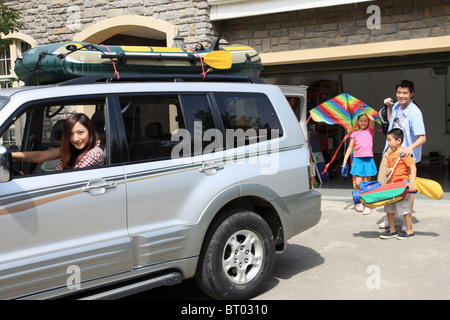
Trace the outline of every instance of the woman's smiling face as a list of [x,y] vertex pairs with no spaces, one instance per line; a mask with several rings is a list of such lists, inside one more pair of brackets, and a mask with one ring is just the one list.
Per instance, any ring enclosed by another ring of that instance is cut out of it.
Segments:
[[89,133],[88,129],[79,122],[76,122],[72,129],[70,136],[70,141],[73,146],[77,149],[80,150],[84,150],[86,147],[89,141]]

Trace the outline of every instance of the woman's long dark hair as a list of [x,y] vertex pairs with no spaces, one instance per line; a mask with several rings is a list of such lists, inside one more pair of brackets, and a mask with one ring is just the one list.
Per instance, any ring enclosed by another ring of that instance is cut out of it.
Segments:
[[[95,147],[98,137],[93,122],[89,118],[89,117],[82,113],[77,113],[69,116],[66,120],[62,131],[61,140],[61,161],[62,169],[71,169],[75,166],[77,157],[81,154],[85,153],[91,149]],[[70,137],[72,130],[73,126],[78,122],[82,125],[86,127],[89,133],[89,139],[88,143],[85,148],[86,149],[80,150],[76,149],[70,142]]]

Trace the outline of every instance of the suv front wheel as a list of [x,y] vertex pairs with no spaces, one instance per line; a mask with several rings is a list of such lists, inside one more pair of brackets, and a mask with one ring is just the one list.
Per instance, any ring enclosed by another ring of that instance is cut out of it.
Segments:
[[213,227],[212,231],[206,239],[200,259],[196,275],[196,280],[201,289],[208,295],[215,299],[248,299],[258,294],[262,290],[272,274],[275,250],[273,237],[270,227],[262,217],[252,211],[238,210],[227,215]]

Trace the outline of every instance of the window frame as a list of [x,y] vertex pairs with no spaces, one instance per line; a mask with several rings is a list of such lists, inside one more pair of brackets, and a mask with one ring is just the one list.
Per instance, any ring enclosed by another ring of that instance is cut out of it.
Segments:
[[265,141],[282,138],[284,134],[284,130],[282,122],[277,112],[277,110],[272,103],[272,102],[265,92],[252,92],[230,91],[215,91],[211,93],[211,98],[214,102],[216,113],[219,120],[221,124],[222,132],[224,139],[224,145],[226,149],[231,149],[243,146],[238,142],[234,141],[230,148],[230,141],[226,141],[227,139],[227,130],[233,130],[233,128],[227,128],[223,120],[222,114],[221,105],[218,99],[218,95],[226,95],[228,94],[230,98],[234,96],[240,96],[251,95],[264,97],[265,101],[273,108],[271,110],[276,117],[276,121],[278,122],[280,131],[278,136],[271,138],[271,132],[267,132],[266,140],[262,140],[258,139],[261,137],[257,132],[257,138],[253,143],[249,136],[245,136],[246,130],[241,127],[234,128],[234,130],[242,129],[244,132],[244,137],[248,137],[245,140],[244,145],[249,145]]
[[[185,127],[188,131],[189,127],[186,121],[186,115],[187,107],[183,105],[183,97],[188,96],[205,96],[210,108],[215,129],[221,133],[223,140],[221,144],[223,150],[227,150],[226,133],[226,128],[222,119],[218,102],[216,98],[216,94],[228,94],[231,96],[235,95],[239,96],[251,94],[252,95],[264,97],[266,103],[270,104],[273,113],[279,126],[280,131],[280,135],[273,138],[268,137],[267,141],[275,139],[281,138],[285,134],[282,122],[270,98],[263,92],[218,91],[185,91],[181,92],[177,91],[157,92],[144,92],[123,93],[117,93],[112,95],[117,106],[115,109],[117,114],[116,118],[117,122],[118,134],[117,141],[120,141],[120,148],[122,155],[123,163],[143,163],[148,162],[170,160],[170,157],[153,158],[143,159],[131,161],[125,126],[121,110],[120,99],[127,98],[138,98],[146,96],[151,97],[162,97],[166,98],[173,97],[177,97],[180,106]],[[203,141],[207,144],[202,144],[202,155],[205,149],[212,141]],[[244,144],[247,145],[266,141],[259,138],[254,142]],[[194,147],[192,146],[190,157],[197,156],[194,152]],[[232,148],[240,147],[242,145],[234,145]],[[217,149],[213,151],[219,151]]]
[[[11,45],[10,45],[8,50],[9,54],[9,58],[4,58],[0,59],[0,63],[5,63],[5,68],[6,74],[0,74],[0,90],[4,88],[14,87],[18,85],[14,82],[11,86],[11,82],[17,77],[14,71],[14,62],[18,56],[22,55],[23,51],[24,44],[30,48],[26,49],[28,50],[32,48],[37,44],[33,44],[28,41],[21,39],[21,35],[17,34],[17,35],[13,34],[5,37],[5,39],[13,40]],[[7,65],[9,60],[9,66]]]
[[[146,92],[124,93],[119,93],[114,95],[118,106],[117,110],[120,115],[117,119],[121,123],[118,125],[121,137],[122,135],[121,142],[122,150],[124,150],[123,154],[123,158],[128,160],[123,162],[133,163],[133,164],[137,163],[170,160],[170,157],[152,158],[131,161],[130,156],[130,151],[127,140],[126,129],[120,107],[120,99],[127,98],[154,97],[159,97],[163,98],[176,97],[179,103],[179,107],[181,112],[182,121],[184,122],[184,129],[189,130],[189,127],[186,122],[186,117],[187,107],[183,101],[183,97],[190,96],[204,96],[211,111],[212,118],[215,128],[216,129],[223,133],[223,129],[218,115],[217,110],[211,95],[211,92],[205,91],[189,91],[181,92],[168,91],[166,92]],[[191,153],[188,157],[192,157],[198,154],[194,154],[194,146],[191,146]],[[202,154],[204,150],[204,146],[202,146]]]
[[[12,126],[14,122],[25,114],[27,114],[27,118],[38,108],[43,108],[38,118],[40,122],[37,126],[40,126],[40,132],[36,132],[30,128],[30,124],[36,124],[36,116],[32,119],[28,119],[24,125],[22,139],[21,141],[16,141],[16,144],[20,146],[21,150],[24,150],[23,142],[26,141],[25,145],[26,151],[30,151],[29,147],[31,143],[30,138],[33,133],[38,134],[38,145],[42,145],[43,127],[43,120],[45,116],[45,106],[52,105],[50,106],[76,104],[80,102],[86,102],[98,100],[104,101],[103,110],[105,119],[105,162],[103,167],[116,163],[121,163],[121,159],[114,158],[114,152],[108,151],[113,149],[112,146],[118,143],[111,141],[117,138],[117,130],[113,116],[113,112],[108,111],[114,109],[111,98],[108,94],[90,94],[92,95],[63,96],[37,100],[26,102],[16,109],[8,118],[0,128],[2,135]],[[17,174],[16,178],[36,176],[44,174],[53,174],[63,171],[54,171],[39,173],[32,173],[31,168],[35,167],[35,164],[22,162],[21,168],[23,166],[28,174],[22,176]],[[75,170],[88,170],[98,168],[98,167],[90,167],[68,170],[62,170],[65,172]]]
[[[125,124],[121,107],[121,99],[137,99],[147,97],[160,98],[164,98],[175,97],[179,100],[179,93],[169,92],[132,92],[130,93],[118,93],[113,95],[115,106],[116,104],[115,110],[118,134],[118,141],[120,141],[120,149],[122,161],[123,165],[129,163],[133,164],[146,162],[159,161],[170,159],[170,157],[151,158],[132,160],[130,154],[130,148],[128,140],[126,125]],[[181,102],[180,104],[180,110],[181,108]]]

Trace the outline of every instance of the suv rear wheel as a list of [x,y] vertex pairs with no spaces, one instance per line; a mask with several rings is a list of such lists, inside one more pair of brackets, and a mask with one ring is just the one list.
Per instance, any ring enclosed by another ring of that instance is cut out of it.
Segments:
[[259,293],[263,288],[272,274],[275,250],[272,232],[266,221],[259,215],[251,211],[239,210],[225,214],[225,218],[217,223],[213,230],[207,238],[201,254],[196,276],[197,283],[206,294],[215,299],[248,299]]

